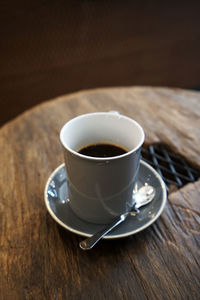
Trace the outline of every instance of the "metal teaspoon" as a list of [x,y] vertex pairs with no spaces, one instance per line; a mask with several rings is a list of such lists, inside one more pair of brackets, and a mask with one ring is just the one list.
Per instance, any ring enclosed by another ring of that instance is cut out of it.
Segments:
[[112,223],[107,225],[101,230],[90,237],[87,238],[79,243],[80,248],[84,250],[87,250],[92,249],[95,244],[100,240],[108,233],[111,231],[122,222],[126,219],[128,215],[135,216],[140,212],[139,208],[145,205],[146,205],[152,201],[155,195],[155,189],[151,186],[147,185],[143,185],[138,191],[135,195],[135,202],[131,210],[131,211],[125,213],[116,218]]

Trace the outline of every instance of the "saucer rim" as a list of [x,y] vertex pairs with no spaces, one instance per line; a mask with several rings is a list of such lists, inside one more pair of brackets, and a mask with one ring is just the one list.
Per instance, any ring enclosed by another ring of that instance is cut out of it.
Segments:
[[[103,237],[103,239],[115,239],[127,237],[135,234],[141,231],[142,231],[153,224],[160,216],[163,211],[166,204],[167,198],[167,193],[166,186],[163,180],[157,171],[149,164],[143,160],[141,158],[140,163],[142,164],[146,167],[152,172],[153,172],[155,176],[158,180],[162,189],[163,196],[161,200],[162,202],[158,212],[157,213],[155,217],[148,222],[146,223],[142,226],[132,231],[125,233],[115,235],[109,234]],[[51,208],[49,204],[48,197],[48,188],[51,181],[54,176],[59,170],[65,166],[65,163],[62,163],[51,173],[46,183],[44,193],[44,198],[46,207],[49,213],[54,220],[60,225],[69,231],[84,237],[90,237],[93,235],[88,233],[81,231],[80,231],[69,226],[62,222],[54,213]],[[82,222],[88,223],[90,222],[85,221],[81,219]],[[124,225],[123,224],[123,223],[119,225],[120,226]],[[95,225],[99,225],[101,224],[97,224]],[[75,217],[79,218],[78,216]],[[96,224],[91,224],[94,225]]]

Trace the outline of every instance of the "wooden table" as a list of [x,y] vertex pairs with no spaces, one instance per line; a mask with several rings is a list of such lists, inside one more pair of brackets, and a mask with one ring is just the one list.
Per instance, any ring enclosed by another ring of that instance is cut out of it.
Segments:
[[162,215],[152,226],[140,233],[124,239],[112,241],[102,241],[93,250],[85,252],[79,248],[78,244],[82,238],[61,228],[50,216],[46,210],[43,196],[45,184],[50,174],[57,166],[63,162],[63,156],[59,138],[59,132],[61,127],[66,121],[79,114],[97,111],[117,110],[137,120],[144,128],[146,135],[146,144],[160,141],[169,144],[174,151],[183,155],[196,167],[200,168],[200,150],[199,146],[200,130],[200,93],[176,89],[141,87],[129,87],[91,90],[64,96],[42,104],[23,114],[0,129],[0,150],[2,162],[0,176],[0,226],[1,230],[0,239],[0,299],[125,299],[199,299],[200,289],[200,225],[200,203],[199,199],[200,181],[190,184],[175,192],[169,194],[166,207]]

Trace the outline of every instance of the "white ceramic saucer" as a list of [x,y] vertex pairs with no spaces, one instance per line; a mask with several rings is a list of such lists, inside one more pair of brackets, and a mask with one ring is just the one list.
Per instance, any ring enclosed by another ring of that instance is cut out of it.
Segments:
[[[85,222],[74,214],[69,205],[67,177],[64,164],[62,164],[51,174],[46,184],[45,191],[45,204],[50,214],[56,222],[71,232],[88,237],[100,230],[106,225]],[[146,184],[153,186],[155,190],[155,196],[152,202],[146,206],[140,209],[140,213],[136,216],[128,216],[126,220],[103,238],[108,239],[112,239],[125,237],[136,233],[143,230],[152,224],[159,217],[163,210],[165,205],[167,196],[165,184],[158,173],[148,164],[141,160],[140,164],[138,186],[140,187]]]

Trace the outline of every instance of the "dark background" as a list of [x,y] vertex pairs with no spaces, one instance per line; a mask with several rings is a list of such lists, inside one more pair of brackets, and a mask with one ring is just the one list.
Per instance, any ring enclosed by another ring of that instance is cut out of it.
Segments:
[[56,96],[84,89],[109,86],[144,85],[165,86],[197,89],[200,85],[200,66],[199,62],[200,46],[200,1],[158,1],[98,0],[50,1],[43,0],[30,1],[1,1],[0,8],[0,108],[0,125],[32,106]]

